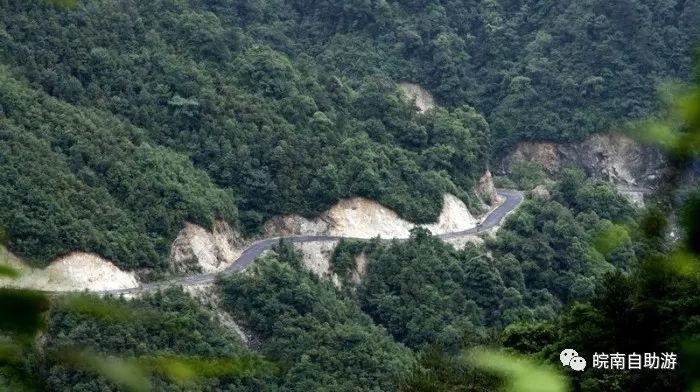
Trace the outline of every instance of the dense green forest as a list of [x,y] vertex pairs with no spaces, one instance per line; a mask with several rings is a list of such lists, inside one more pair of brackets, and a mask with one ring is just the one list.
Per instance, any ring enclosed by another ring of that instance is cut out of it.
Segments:
[[[439,102],[449,107],[468,103],[485,114],[494,131],[496,153],[520,140],[577,140],[592,132],[605,130],[618,120],[649,115],[656,107],[655,83],[664,78],[688,78],[690,74],[690,50],[699,31],[700,6],[697,2],[687,1],[523,0],[463,1],[368,1],[336,2],[328,0],[318,2],[300,1],[248,2],[244,19],[253,21],[249,26],[275,48],[295,55],[322,59],[321,66],[360,79],[374,77],[377,73],[418,82],[436,94]],[[222,1],[211,8],[215,11],[225,8]]]
[[[689,78],[691,42],[700,25],[700,6],[694,1],[663,2],[551,1],[428,2],[172,1],[134,2],[80,1],[68,8],[41,2],[2,0],[0,8],[0,43],[3,145],[13,145],[13,152],[0,155],[6,207],[0,223],[11,231],[11,249],[29,260],[43,262],[78,248],[99,253],[125,267],[164,267],[165,247],[186,220],[206,225],[219,217],[252,232],[271,215],[289,213],[314,215],[343,197],[358,195],[375,199],[412,221],[427,222],[438,217],[442,192],[453,192],[475,209],[472,187],[492,159],[520,140],[570,140],[608,129],[615,121],[645,116],[657,107],[655,85],[664,78]],[[433,92],[442,108],[419,116],[396,89],[402,79],[420,83]],[[25,171],[39,172],[48,179],[22,185]],[[93,133],[121,134],[121,141],[94,138]],[[58,185],[67,197],[52,201]]]
[[[414,349],[437,344],[452,353],[462,347],[466,338],[475,343],[488,336],[488,330],[499,329],[511,323],[553,319],[568,302],[591,299],[596,283],[608,271],[625,270],[637,261],[639,251],[628,240],[607,254],[602,254],[592,246],[594,237],[613,223],[604,217],[618,211],[621,206],[627,210],[616,218],[617,222],[633,220],[634,212],[628,202],[608,184],[588,180],[570,183],[577,188],[568,190],[580,195],[587,195],[587,188],[597,187],[611,191],[614,200],[606,200],[607,194],[602,192],[593,195],[599,202],[596,207],[563,205],[557,200],[530,199],[508,219],[495,239],[489,240],[483,247],[470,244],[458,251],[423,229],[414,230],[409,241],[384,245],[378,242],[369,243],[343,242],[336,248],[332,262],[334,270],[342,276],[349,271],[348,256],[364,252],[367,259],[366,276],[356,290],[356,296],[363,310],[393,335],[395,339]],[[554,191],[555,195],[564,192],[567,182],[564,178]],[[583,176],[581,172],[569,172],[567,176]]]
[[172,237],[181,229],[183,220],[211,226],[216,216],[236,221],[237,215],[232,194],[217,188],[205,174],[194,168],[186,156],[147,142],[143,131],[115,118],[91,109],[79,109],[27,88],[4,73],[7,69],[0,69],[2,116],[0,120],[0,204],[0,221],[10,229],[13,250],[43,261],[76,249],[94,251],[127,267],[155,267],[167,257]]
[[[99,304],[98,317],[92,312],[86,312],[90,307],[82,306],[64,307],[55,305],[48,318],[48,328],[43,333],[44,345],[41,352],[24,358],[22,363],[9,367],[0,367],[0,380],[3,386],[15,377],[24,377],[26,390],[73,391],[114,391],[126,389],[141,390],[140,388],[126,388],[135,384],[118,385],[104,377],[96,375],[94,369],[84,365],[76,367],[68,355],[61,359],[46,360],[46,357],[76,350],[102,356],[100,360],[107,361],[111,358],[178,358],[260,358],[258,354],[245,347],[237,335],[219,323],[213,313],[202,308],[200,303],[178,289],[172,289],[135,300],[110,299],[101,303],[87,297],[76,303]],[[244,376],[209,378],[188,384],[180,384],[160,375],[153,378],[151,387],[157,390],[197,391],[238,391],[243,390],[258,391],[277,375],[277,369],[270,367],[257,372],[253,369]],[[136,380],[139,376],[137,367],[125,367],[119,378],[125,380]],[[120,363],[105,363],[114,370],[105,374],[118,374]],[[21,371],[35,372],[35,376],[28,379]]]
[[[348,279],[342,291],[302,267],[301,254],[284,241],[271,253],[256,262],[248,273],[230,275],[218,283],[223,306],[254,339],[259,353],[280,366],[277,372],[264,375],[204,380],[194,390],[385,390],[464,390],[495,390],[502,382],[459,358],[462,350],[482,345],[500,345],[556,364],[562,347],[584,347],[586,355],[598,350],[681,350],[677,332],[698,333],[693,321],[696,317],[698,280],[660,275],[650,260],[658,260],[668,249],[661,237],[642,238],[621,236],[612,247],[594,246],[597,235],[614,225],[604,217],[625,211],[616,221],[644,231],[651,216],[636,214],[619,194],[596,193],[599,203],[582,203],[590,187],[612,188],[595,180],[575,181],[582,173],[570,171],[553,186],[551,199],[532,197],[508,219],[498,236],[482,245],[469,245],[459,251],[422,229],[415,230],[409,240],[401,242],[342,242],[336,249],[332,260],[335,273],[349,272],[355,266],[346,261],[363,251],[367,259],[366,275],[356,287]],[[102,352],[129,356],[168,352],[195,355],[250,355],[230,332],[225,332],[185,294],[173,290],[130,303],[132,307],[157,310],[157,318],[127,322],[101,321],[58,309],[51,317],[46,339],[50,346],[83,346]],[[618,390],[647,390],[647,384],[664,389],[678,389],[688,375],[635,373],[613,374],[591,370],[581,382],[585,391],[595,391],[614,384]],[[92,391],[106,381],[59,365],[40,365],[50,386],[57,390],[73,384]],[[626,330],[639,321],[647,324],[637,335]],[[175,388],[165,380],[156,379],[156,388]],[[563,197],[569,191],[578,196],[573,204]],[[647,289],[657,294],[653,299],[645,298]]]
[[398,381],[408,370],[412,364],[413,358],[409,350],[399,343],[395,342],[382,326],[375,325],[353,300],[339,295],[330,282],[322,280],[303,268],[300,254],[289,244],[282,244],[277,250],[277,254],[258,260],[250,274],[236,274],[226,278],[220,283],[225,309],[238,317],[243,327],[259,337],[263,342],[261,353],[269,358],[288,364],[280,381],[282,390],[299,391],[303,390],[326,391],[381,391],[394,390]]
[[[493,124],[499,147],[521,140],[541,139],[568,140],[606,129],[615,120],[645,116],[656,107],[655,84],[662,78],[688,78],[690,73],[690,50],[698,30],[700,6],[694,1],[531,1],[353,1],[349,2],[319,1],[158,1],[145,4],[130,1],[117,4],[86,0],[67,12],[35,4],[5,0],[3,5],[6,30],[4,52],[38,87],[69,101],[109,108],[169,140],[174,129],[207,132],[219,127],[231,103],[225,101],[233,86],[277,100],[287,98],[286,120],[296,116],[303,127],[317,108],[332,117],[340,110],[336,105],[345,100],[334,78],[339,78],[356,90],[373,82],[406,79],[420,83],[436,94],[440,103],[451,108],[471,104]],[[195,137],[190,143],[212,144]]]
[[[135,300],[108,299],[106,305],[130,308],[126,318],[108,308],[98,318],[75,307],[52,307],[42,339],[44,352],[9,367],[0,366],[0,378],[9,382],[24,371],[38,374],[38,387],[53,390],[116,390],[114,383],[85,370],[45,359],[46,353],[74,346],[104,355],[142,358],[157,355],[186,355],[198,357],[254,357],[260,354],[276,366],[272,371],[233,376],[209,377],[182,385],[157,375],[151,380],[154,390],[207,390],[432,391],[495,390],[504,387],[502,379],[474,367],[464,356],[464,350],[484,345],[501,346],[557,365],[561,348],[580,347],[589,359],[594,351],[685,351],[687,337],[697,336],[698,280],[695,272],[679,275],[663,265],[670,248],[663,234],[663,214],[635,211],[609,184],[582,178],[582,171],[568,171],[551,185],[549,198],[532,194],[506,222],[496,237],[481,245],[469,244],[459,251],[422,229],[415,229],[408,241],[342,241],[332,256],[332,271],[344,277],[342,290],[303,267],[301,253],[285,241],[250,267],[246,273],[227,275],[216,286],[224,308],[253,340],[255,353],[196,301],[176,288]],[[690,361],[678,372],[652,373],[589,371],[576,379],[584,391],[611,390],[681,390],[693,373]],[[348,278],[355,267],[354,257],[364,252],[368,265],[360,283]],[[600,233],[618,233],[613,242],[600,240]],[[627,227],[620,233],[613,229]]]
[[[292,59],[242,32],[240,24],[226,19],[226,11],[218,17],[201,5],[174,2],[114,3],[86,1],[66,10],[39,3],[5,2],[0,10],[3,31],[0,46],[3,61],[13,66],[3,68],[2,118],[12,126],[27,128],[39,140],[14,142],[16,152],[1,155],[3,172],[7,174],[8,206],[0,223],[11,230],[11,248],[28,259],[46,260],[77,248],[109,256],[121,266],[163,267],[164,245],[187,219],[203,224],[222,217],[237,225],[235,207],[244,229],[253,230],[272,214],[291,213],[314,214],[343,197],[358,195],[375,199],[417,222],[429,222],[439,215],[441,195],[448,190],[475,207],[471,194],[474,181],[487,168],[490,134],[486,121],[470,106],[441,109],[420,117],[398,91],[395,81],[382,77],[356,84],[340,73],[329,75],[303,59]],[[37,170],[48,158],[55,177],[70,179],[63,186],[86,197],[67,198],[61,206],[42,206],[41,200],[53,198],[51,183],[19,185],[22,170]],[[103,212],[65,219],[71,210],[87,210],[79,204],[106,205],[113,199],[112,220]],[[110,151],[116,141],[96,139],[91,133],[112,133],[114,128],[122,128],[124,151]],[[67,237],[57,232],[60,220],[76,226]],[[144,249],[134,253],[133,231],[140,233]],[[41,155],[32,143],[42,143],[53,152],[50,158]],[[11,155],[22,155],[23,168],[9,161]],[[41,211],[42,218],[26,215],[22,210]],[[105,224],[114,224],[110,238],[106,238]]]
[[[413,229],[408,240],[341,240],[330,258],[330,272],[338,276],[339,286],[306,268],[302,253],[284,240],[241,273],[223,275],[207,290],[207,306],[178,286],[129,298],[64,295],[0,287],[0,392],[11,391],[455,391],[697,391],[700,386],[700,197],[697,185],[697,160],[700,149],[700,64],[691,72],[691,51],[700,30],[700,2],[687,0],[488,0],[484,1],[424,0],[265,0],[44,1],[0,0],[0,264],[0,278],[14,278],[18,273],[3,261],[5,247],[38,266],[74,250],[95,252],[132,271],[164,272],[171,242],[186,221],[209,227],[220,218],[252,236],[271,215],[293,213],[311,217],[343,197],[362,196],[377,200],[411,221],[430,222],[439,215],[443,192],[453,193],[475,211],[480,207],[472,188],[485,170],[521,141],[573,141],[632,120],[651,118],[625,127],[667,152],[669,166],[647,208],[638,210],[610,184],[586,177],[583,171],[569,167],[550,179],[538,164],[517,164],[501,184],[525,190],[525,199],[492,236],[456,248],[424,229]],[[597,352],[675,352],[679,358],[677,370],[613,371],[588,368],[582,373],[561,367],[559,351],[572,347],[588,360]],[[420,114],[398,87],[400,81],[419,83],[434,94],[439,107]],[[695,85],[674,90],[670,108],[663,108],[655,89],[665,80],[695,81]],[[223,312],[250,337],[246,344],[216,312]],[[488,367],[477,359],[479,351],[496,354]],[[518,371],[538,384],[515,382]],[[357,258],[366,261],[360,273]]]

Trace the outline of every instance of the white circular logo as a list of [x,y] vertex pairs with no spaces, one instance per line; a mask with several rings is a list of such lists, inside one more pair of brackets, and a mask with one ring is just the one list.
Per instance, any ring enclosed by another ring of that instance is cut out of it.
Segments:
[[578,357],[578,352],[572,349],[566,349],[560,352],[560,360],[563,366],[569,366],[571,359],[575,357]]
[[560,360],[563,366],[568,367],[576,371],[583,371],[586,366],[586,360],[578,355],[577,351],[572,349],[563,349],[560,354]]
[[586,362],[584,358],[577,356],[571,359],[569,364],[570,368],[576,371],[582,371],[584,370],[586,366]]

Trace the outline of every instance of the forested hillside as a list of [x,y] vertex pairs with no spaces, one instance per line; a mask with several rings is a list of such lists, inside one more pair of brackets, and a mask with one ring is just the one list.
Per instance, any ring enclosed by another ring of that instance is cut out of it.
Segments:
[[[525,201],[523,206],[507,220],[496,238],[486,242],[485,246],[467,245],[459,251],[422,229],[414,230],[408,242],[393,241],[389,246],[381,243],[341,242],[334,252],[333,269],[342,276],[355,265],[343,261],[364,251],[367,261],[366,274],[355,294],[362,308],[399,341],[414,349],[421,349],[428,345],[437,345],[448,351],[455,352],[467,342],[471,344],[485,340],[489,330],[499,329],[513,323],[553,319],[567,302],[591,299],[597,282],[607,272],[627,269],[645,255],[640,249],[636,249],[628,239],[609,254],[602,254],[591,245],[596,235],[613,224],[607,218],[621,206],[626,209],[614,218],[617,222],[632,221],[635,215],[629,204],[607,184],[591,180],[571,183],[563,180],[554,192],[560,196],[568,185],[574,185],[567,190],[583,196],[590,187],[599,187],[601,192],[590,196],[601,203],[573,206],[561,198],[544,200],[535,198]],[[605,190],[613,190],[611,199],[606,196]],[[579,180],[583,173],[569,173]]]
[[[2,68],[2,117],[6,128],[18,126],[32,132],[37,140],[13,141],[15,152],[3,155],[1,163],[6,184],[12,184],[13,198],[0,223],[11,230],[11,248],[26,258],[44,261],[75,248],[99,253],[125,266],[163,266],[162,253],[184,220],[206,223],[219,216],[253,231],[272,214],[320,212],[343,196],[368,196],[398,211],[404,217],[420,223],[435,219],[440,211],[441,194],[448,190],[469,203],[474,179],[483,173],[493,152],[501,154],[519,140],[575,140],[595,131],[606,131],[614,121],[647,115],[656,105],[654,86],[664,78],[688,78],[691,40],[700,24],[700,6],[695,1],[655,4],[632,0],[612,5],[607,1],[486,2],[80,1],[65,9],[40,2],[3,0],[0,8],[0,59],[8,66]],[[444,108],[419,116],[397,91],[397,83],[403,79],[426,85]],[[87,135],[84,117],[94,117],[89,126],[96,133],[112,132],[115,123],[137,136],[130,135],[133,153]],[[93,212],[81,218],[74,212],[61,226],[73,226],[69,239],[58,234],[56,223],[71,210],[91,210],[80,203],[115,210],[108,239],[104,223]],[[51,179],[34,185],[16,183],[22,175],[5,155],[33,162],[20,170],[36,170],[49,175],[40,165],[51,165]],[[87,195],[58,202],[61,212],[40,200],[51,198],[49,183],[65,179],[68,191]],[[117,155],[104,165],[91,156],[102,150]],[[133,233],[140,233],[146,245],[136,254]],[[53,152],[48,157],[30,143],[40,143]],[[133,156],[137,162],[118,164],[118,156]],[[19,212],[17,191],[30,215]],[[25,110],[32,106],[38,118],[25,118]],[[126,200],[125,191],[137,190],[136,200]],[[182,165],[181,175],[173,178],[171,168]],[[60,116],[63,126],[44,119]],[[195,191],[187,181],[198,181]]]
[[[249,27],[274,47],[287,52],[320,60],[321,67],[359,79],[373,78],[377,73],[418,82],[436,94],[439,103],[447,106],[472,105],[486,116],[494,131],[494,143],[498,154],[520,140],[539,140],[566,141],[580,139],[593,132],[605,131],[618,120],[646,116],[657,108],[655,87],[660,79],[673,78],[688,79],[690,72],[690,53],[700,27],[700,4],[692,1],[589,0],[457,1],[361,1],[339,2],[328,1],[280,1],[260,3],[249,0],[243,19],[255,21]],[[212,7],[215,11],[225,8],[223,2]]]
[[[220,216],[237,224],[235,206],[244,229],[254,230],[270,215],[286,213],[315,214],[341,198],[356,195],[375,199],[415,222],[428,222],[438,217],[443,192],[450,191],[470,203],[474,181],[487,167],[490,133],[483,117],[467,105],[418,115],[398,91],[396,81],[379,74],[370,80],[354,79],[340,72],[329,72],[307,57],[292,58],[260,41],[232,9],[210,10],[211,5],[180,2],[120,2],[83,1],[70,8],[59,8],[40,3],[11,1],[2,3],[0,47],[3,62],[11,66],[3,68],[2,120],[32,132],[37,140],[13,141],[15,152],[2,155],[0,163],[12,196],[1,223],[11,231],[11,248],[28,259],[46,260],[76,248],[100,253],[125,266],[163,266],[164,246],[186,218],[203,223]],[[87,196],[65,200],[60,208],[41,205],[41,200],[53,198],[47,182],[17,186],[24,178],[18,170],[35,170],[48,159],[53,160],[51,182],[65,178],[67,191]],[[66,239],[53,224],[72,210],[87,210],[78,204],[108,205],[115,198],[118,211],[114,219],[98,214],[67,218],[62,226],[78,225]],[[119,151],[119,143],[93,138],[88,132],[111,133],[122,126],[130,133],[127,150]],[[128,225],[144,238],[145,250],[136,254],[126,249],[135,247]],[[30,143],[40,143],[53,152],[49,158]],[[22,154],[25,167],[18,169],[9,161]],[[172,156],[178,163],[162,161],[155,155]],[[104,239],[106,221],[115,235]],[[173,177],[173,166],[183,166],[177,177]],[[30,107],[38,117],[25,117]],[[221,194],[215,203],[207,195]],[[21,207],[32,211],[29,217],[21,212]],[[187,181],[198,181],[203,186],[191,186]],[[152,200],[149,189],[160,195]],[[3,144],[9,144],[9,135],[4,135]]]
[[[49,328],[46,332],[46,352],[67,352],[76,349],[124,358],[155,358],[162,356],[200,358],[260,358],[257,354],[245,347],[236,335],[222,326],[210,313],[202,309],[201,304],[181,291],[171,290],[129,302],[115,299],[106,301],[104,305],[111,313],[98,318],[93,315],[74,311],[58,310],[51,314]],[[103,377],[98,377],[89,369],[74,369],[66,363],[56,362],[37,363],[42,378],[33,381],[39,390],[62,391],[116,391],[114,383]],[[212,379],[188,387],[184,387],[161,375],[152,383],[157,390],[259,391],[268,379],[274,379],[275,371],[266,371],[256,379],[252,377],[243,377]],[[124,379],[136,380],[139,376],[133,367]],[[0,368],[0,382],[3,373]],[[118,364],[111,364],[115,369]]]
[[[0,0],[0,278],[14,279],[21,273],[4,261],[5,247],[36,266],[76,250],[96,253],[123,268],[156,277],[166,274],[171,243],[187,222],[210,228],[221,218],[249,239],[275,214],[314,216],[342,198],[361,196],[378,202],[417,224],[436,220],[445,192],[455,195],[475,212],[482,206],[473,189],[493,162],[521,141],[574,141],[634,119],[651,119],[628,126],[668,155],[668,166],[645,209],[635,208],[612,184],[589,178],[578,168],[564,168],[551,175],[535,162],[517,165],[500,183],[524,190],[524,199],[496,226],[494,233],[483,233],[449,243],[419,227],[405,240],[332,240],[339,243],[327,260],[319,247],[314,261],[283,239],[242,271],[192,276],[140,286],[132,299],[0,288],[0,390],[61,391],[496,391],[600,391],[691,390],[700,384],[700,193],[697,189],[697,159],[700,149],[700,57],[693,75],[690,54],[700,31],[700,2],[687,0],[152,0]],[[573,347],[589,360],[595,352],[678,352],[678,368],[617,372],[589,367],[583,373],[560,367],[559,351]],[[400,82],[416,83],[435,95],[437,107],[421,113],[398,87]],[[668,80],[697,83],[668,92],[670,107],[662,107],[656,87]],[[222,240],[215,234],[184,240],[183,254]],[[180,282],[204,293],[202,302],[176,286]],[[266,239],[246,249],[259,252],[278,240]],[[494,355],[485,367],[479,352]],[[250,339],[243,343],[236,333],[240,328]]]
[[184,220],[211,226],[216,216],[235,221],[237,216],[232,194],[217,188],[204,173],[194,168],[186,156],[160,146],[149,144],[143,131],[110,115],[91,109],[81,109],[32,90],[8,76],[6,68],[0,68],[2,115],[0,119],[0,202],[0,222],[10,229],[13,240],[10,246],[21,254],[44,260],[76,250],[94,251],[125,266],[146,266],[155,267],[167,257],[171,239],[180,229]]

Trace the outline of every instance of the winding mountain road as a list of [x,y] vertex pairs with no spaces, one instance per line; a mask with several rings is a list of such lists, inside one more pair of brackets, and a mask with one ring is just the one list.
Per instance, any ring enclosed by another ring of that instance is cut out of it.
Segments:
[[[242,271],[255,261],[263,252],[270,249],[282,240],[289,241],[293,243],[318,242],[329,242],[344,239],[350,239],[367,240],[358,238],[349,237],[318,235],[295,235],[297,236],[277,237],[260,240],[253,243],[228,267],[222,271],[214,273],[206,273],[186,276],[171,280],[144,284],[134,288],[99,291],[100,294],[135,294],[169,287],[175,285],[190,286],[211,283],[215,281],[219,276]],[[498,189],[497,193],[505,198],[504,202],[488,214],[482,222],[475,227],[465,230],[438,235],[443,239],[451,239],[465,236],[482,234],[499,225],[505,216],[517,208],[524,198],[522,192],[513,190]]]

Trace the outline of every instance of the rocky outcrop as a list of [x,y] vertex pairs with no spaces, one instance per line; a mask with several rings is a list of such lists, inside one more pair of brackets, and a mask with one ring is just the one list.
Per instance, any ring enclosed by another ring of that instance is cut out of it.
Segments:
[[358,254],[355,258],[355,269],[351,272],[350,281],[350,285],[356,286],[360,284],[362,280],[366,275],[367,261],[366,255],[363,251]]
[[48,267],[42,269],[30,267],[12,254],[7,257],[6,263],[19,272],[20,276],[16,279],[0,278],[0,287],[12,287],[51,291],[97,291],[123,289],[138,287],[139,283],[134,272],[123,271],[107,260],[95,254],[80,252],[74,252],[52,262]]
[[538,143],[521,143],[512,154],[503,161],[506,172],[514,164],[525,161],[536,162],[540,163],[547,172],[554,174],[566,167],[581,167],[591,176],[618,184],[633,186],[653,186],[659,178],[665,166],[665,162],[661,152],[653,148],[639,144],[627,136],[616,134],[597,134],[580,143],[566,144]]
[[[299,234],[322,235],[328,235],[359,238],[371,238],[379,236],[383,238],[406,238],[410,235],[410,231],[416,225],[399,217],[396,212],[376,202],[365,198],[356,197],[342,200],[315,219],[307,219],[296,215],[273,218],[264,226],[265,237]],[[467,229],[475,226],[476,221],[463,202],[455,196],[450,194],[445,194],[443,198],[443,207],[437,223],[421,225],[435,234],[439,234]]]
[[475,193],[482,203],[483,206],[490,206],[500,201],[500,197],[497,193],[494,185],[492,175],[488,169],[483,176],[479,179],[474,189]]
[[[76,251],[55,260],[45,268],[32,268],[9,252],[4,262],[20,272],[20,276],[16,279],[0,278],[0,286],[24,288],[51,291],[99,291],[123,289],[138,287],[139,283],[135,272],[123,271],[110,261],[95,254]],[[217,221],[211,233],[198,225],[186,224],[172,244],[170,256],[170,270],[175,274],[184,274],[192,272],[215,272],[224,269],[238,258],[245,247],[245,243],[239,234],[223,221]]]
[[312,234],[328,234],[331,223],[327,221],[326,214],[314,219],[305,218],[299,215],[293,214],[294,215],[277,216],[270,219],[264,224],[263,229],[264,237],[287,236],[291,235]]
[[550,193],[547,188],[543,185],[539,185],[530,191],[533,197],[542,200],[549,200],[551,196]]
[[638,208],[645,208],[645,191],[643,190],[632,188],[627,188],[623,186],[618,186],[618,192],[627,198],[630,203],[634,206]]
[[183,274],[191,272],[214,272],[222,270],[235,261],[240,255],[245,247],[245,242],[237,231],[233,230],[226,221],[217,221],[211,232],[199,226],[188,223],[179,233],[172,245],[170,255],[170,270],[175,274]]
[[414,101],[416,106],[419,110],[420,113],[424,113],[426,111],[435,107],[435,100],[431,94],[426,90],[419,85],[407,82],[401,82],[399,85],[400,88],[409,99]]
[[328,242],[313,242],[299,243],[295,244],[295,247],[302,252],[302,263],[306,268],[321,278],[330,280],[337,288],[341,287],[340,281],[337,275],[332,272],[330,268],[330,262],[334,250],[338,243],[338,241],[332,241]]
[[[394,211],[374,201],[358,197],[342,200],[317,218],[309,219],[296,215],[272,218],[264,226],[263,237],[295,235],[327,235],[362,238],[407,238],[416,225],[399,217]],[[122,271],[108,260],[93,254],[76,252],[57,260],[45,269],[34,269],[27,266],[16,258],[11,258],[23,274],[21,278],[12,281],[8,279],[0,280],[0,284],[47,290],[81,290],[98,291],[139,287],[139,282],[135,273]],[[189,223],[179,232],[171,247],[169,269],[172,274],[181,275],[197,272],[211,273],[223,270],[238,259],[249,243],[225,221],[217,221],[211,231],[200,226]],[[425,227],[435,234],[459,231],[474,227],[477,221],[460,199],[450,194],[444,194],[441,214],[435,223],[420,226]],[[338,277],[330,272],[330,259],[335,243],[297,244],[304,256],[304,263],[307,268],[339,285]],[[474,190],[482,202],[493,204],[497,197],[490,173],[486,172]],[[359,266],[352,280],[360,280],[363,267]]]
[[207,284],[199,286],[185,286],[184,289],[188,294],[199,301],[209,309],[222,325],[240,337],[242,343],[250,347],[252,342],[256,340],[254,335],[243,330],[229,313],[225,311],[219,293],[214,284]]
[[557,149],[560,146],[549,143],[536,143],[526,142],[518,145],[514,152],[504,160],[505,167],[508,171],[512,165],[524,162],[538,162],[548,173],[557,173],[562,167],[560,154]]
[[481,236],[469,235],[467,236],[455,237],[443,240],[447,243],[451,244],[455,249],[460,250],[465,248],[467,244],[483,245],[484,240]]

